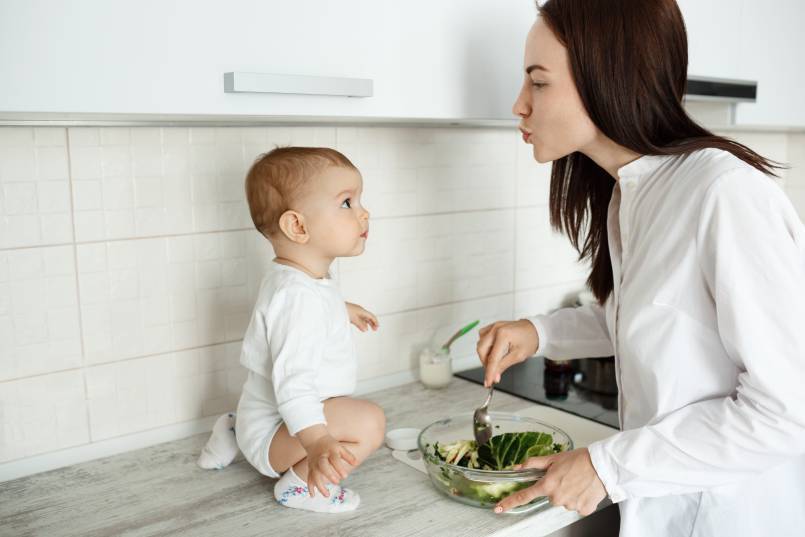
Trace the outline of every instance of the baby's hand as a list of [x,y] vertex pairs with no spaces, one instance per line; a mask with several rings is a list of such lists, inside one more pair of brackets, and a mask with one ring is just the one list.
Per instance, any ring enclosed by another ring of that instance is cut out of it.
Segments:
[[379,324],[375,315],[358,305],[346,302],[346,305],[350,320],[350,322],[363,332],[369,327],[376,331],[378,328]]
[[329,492],[326,486],[328,482],[336,485],[349,474],[350,467],[357,466],[357,460],[353,453],[329,434],[328,434],[321,437],[311,445],[306,447],[308,462],[308,472],[307,483],[310,496],[313,497],[316,487],[325,497],[329,497]]

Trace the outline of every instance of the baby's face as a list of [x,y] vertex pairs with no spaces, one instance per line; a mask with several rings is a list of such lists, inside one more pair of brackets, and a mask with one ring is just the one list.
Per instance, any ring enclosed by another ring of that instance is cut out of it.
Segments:
[[353,169],[331,166],[322,171],[315,179],[316,183],[302,202],[304,215],[309,228],[310,238],[309,245],[319,250],[321,254],[330,257],[344,257],[360,255],[364,250],[368,234],[369,212],[361,205],[362,181],[360,173]]

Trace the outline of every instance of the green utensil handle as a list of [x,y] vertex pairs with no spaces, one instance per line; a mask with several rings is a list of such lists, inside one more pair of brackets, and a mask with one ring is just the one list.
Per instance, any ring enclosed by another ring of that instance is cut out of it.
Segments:
[[442,349],[449,349],[449,346],[457,339],[471,330],[481,322],[477,320],[467,325],[460,330],[449,339],[447,343],[442,346]]

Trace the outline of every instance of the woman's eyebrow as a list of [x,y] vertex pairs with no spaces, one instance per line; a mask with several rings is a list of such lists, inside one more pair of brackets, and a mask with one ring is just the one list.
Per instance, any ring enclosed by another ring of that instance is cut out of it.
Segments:
[[546,72],[550,71],[545,67],[539,64],[535,64],[527,67],[525,70],[526,73],[529,74],[534,70],[541,70]]

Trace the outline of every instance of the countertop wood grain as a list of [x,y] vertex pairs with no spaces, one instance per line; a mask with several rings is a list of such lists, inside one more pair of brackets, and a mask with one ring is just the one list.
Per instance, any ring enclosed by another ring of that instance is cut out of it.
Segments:
[[[223,536],[227,537],[319,535],[324,536],[374,536],[391,537],[478,536],[522,534],[524,517],[530,517],[528,535],[543,535],[575,520],[567,511],[553,508],[553,514],[501,515],[457,503],[436,492],[425,475],[393,459],[390,450],[383,446],[343,483],[359,492],[363,503],[356,512],[338,515],[313,514],[279,506],[273,499],[273,480],[262,476],[240,456],[229,467],[216,471],[202,470],[194,463],[208,435],[204,434],[10,481],[0,484],[0,536]],[[417,382],[364,396],[385,408],[389,428],[421,427],[446,416],[470,411],[482,402],[487,392],[480,386],[456,378],[448,388],[428,391]],[[517,411],[533,403],[499,392],[492,407],[498,411]]]

